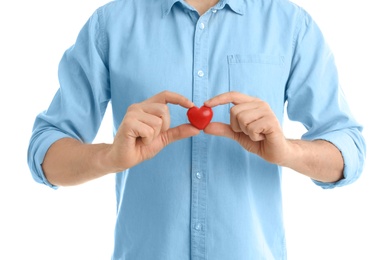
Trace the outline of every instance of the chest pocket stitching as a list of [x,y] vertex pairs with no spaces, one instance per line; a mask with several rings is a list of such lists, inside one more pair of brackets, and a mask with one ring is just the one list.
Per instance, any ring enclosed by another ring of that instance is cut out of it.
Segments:
[[[229,75],[229,91],[237,91],[248,95],[257,97],[272,103],[271,106],[277,108],[284,105],[283,103],[279,104],[279,102],[273,103],[280,98],[277,98],[284,93],[284,86],[281,81],[284,62],[284,57],[280,55],[264,54],[249,54],[247,55],[235,54],[227,56]],[[269,88],[274,88],[270,92]],[[232,107],[231,103],[228,110]]]

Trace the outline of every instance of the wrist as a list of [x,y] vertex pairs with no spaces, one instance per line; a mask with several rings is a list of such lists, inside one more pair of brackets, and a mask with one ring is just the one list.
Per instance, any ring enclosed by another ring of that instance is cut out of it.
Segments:
[[302,140],[290,139],[286,139],[286,147],[281,160],[278,164],[279,165],[283,167],[286,167],[294,169],[294,165],[298,162],[299,162],[301,155],[301,150],[300,141]]

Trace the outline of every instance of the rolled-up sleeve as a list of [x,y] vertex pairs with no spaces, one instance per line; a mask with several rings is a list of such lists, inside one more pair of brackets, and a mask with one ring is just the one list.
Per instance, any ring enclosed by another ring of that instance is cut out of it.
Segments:
[[313,140],[320,139],[329,141],[339,149],[344,159],[344,178],[337,182],[333,183],[325,183],[312,180],[318,185],[324,188],[331,188],[339,186],[343,186],[351,183],[358,179],[362,172],[364,164],[366,151],[366,144],[362,134],[363,127],[355,119],[350,110],[340,84],[333,54],[330,49],[317,25],[306,12],[302,11],[301,22],[297,28],[297,32],[293,47],[294,53],[291,66],[291,74],[286,88],[287,110],[289,119],[300,122],[305,126],[307,132],[303,134],[302,139],[307,140]]
[[39,183],[45,184],[53,188],[58,188],[49,183],[45,177],[41,165],[47,151],[53,143],[62,138],[69,137],[74,138],[86,143],[92,142],[96,135],[107,107],[110,97],[108,68],[106,60],[106,51],[107,40],[105,36],[102,15],[103,9],[98,9],[89,19],[80,32],[74,45],[65,52],[59,64],[58,73],[60,86],[47,110],[40,113],[36,118],[32,131],[32,135],[29,143],[27,159],[29,167],[34,179]]

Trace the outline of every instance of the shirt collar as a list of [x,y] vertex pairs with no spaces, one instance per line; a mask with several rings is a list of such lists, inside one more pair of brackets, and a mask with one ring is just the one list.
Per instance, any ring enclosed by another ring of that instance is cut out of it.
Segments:
[[238,14],[242,15],[246,14],[245,13],[244,9],[245,10],[244,6],[246,3],[246,1],[244,0],[220,0],[221,7],[224,7],[225,4],[229,6],[231,9],[233,11]]
[[[225,7],[225,4],[229,6],[231,10],[238,14],[243,15],[244,15],[244,8],[245,0],[220,0],[220,1],[216,6],[217,9],[221,9]],[[184,0],[165,0],[163,1],[162,2],[162,16],[164,17],[169,13],[173,6],[176,2],[184,2]]]

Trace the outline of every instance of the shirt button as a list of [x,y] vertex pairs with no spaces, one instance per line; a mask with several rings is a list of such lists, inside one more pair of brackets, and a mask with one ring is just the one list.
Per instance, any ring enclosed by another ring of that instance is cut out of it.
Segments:
[[216,13],[218,11],[216,9],[212,9],[212,13]]
[[205,24],[203,22],[199,24],[199,27],[202,31],[205,27]]
[[196,178],[199,179],[203,178],[202,177],[202,174],[199,172],[196,173]]
[[204,76],[204,72],[201,70],[199,70],[197,74],[198,74],[199,77],[203,77]]
[[197,223],[198,224],[195,224],[194,228],[196,228],[194,229],[198,231],[202,230],[202,224],[201,223]]

